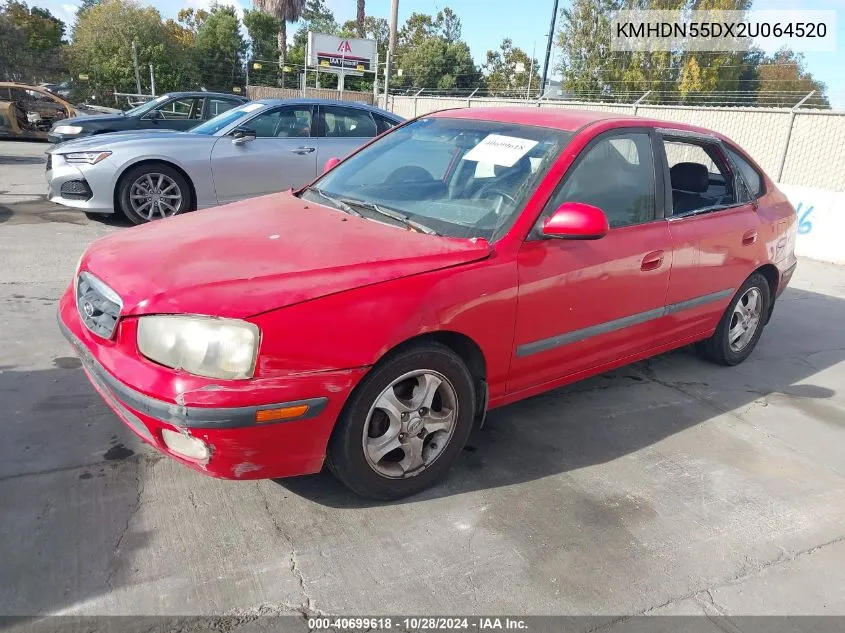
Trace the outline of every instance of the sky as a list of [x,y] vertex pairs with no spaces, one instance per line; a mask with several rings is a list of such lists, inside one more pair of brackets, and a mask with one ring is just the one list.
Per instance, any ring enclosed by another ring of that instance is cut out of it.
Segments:
[[[521,0],[517,3],[505,0],[399,0],[399,22],[400,26],[412,12],[434,13],[446,6],[451,7],[461,19],[463,38],[470,47],[477,63],[483,63],[488,49],[497,49],[503,38],[510,37],[515,45],[530,53],[536,49],[535,56],[542,65],[554,0]],[[836,38],[837,50],[833,52],[809,52],[805,54],[806,67],[814,76],[827,84],[829,96],[833,107],[845,109],[845,0],[755,0],[752,8],[756,10],[773,9],[836,10]],[[79,1],[71,0],[30,0],[29,4],[46,8],[67,22],[72,22]],[[166,17],[174,17],[182,7],[207,7],[212,0],[148,0]],[[356,0],[325,0],[339,23],[355,18]],[[390,0],[367,0],[366,7],[368,15],[389,18]],[[231,4],[242,10],[251,7],[251,0],[221,0],[221,4]],[[561,9],[569,4],[569,0],[559,0]],[[291,37],[295,28],[288,31]],[[553,47],[552,61],[556,55]]]

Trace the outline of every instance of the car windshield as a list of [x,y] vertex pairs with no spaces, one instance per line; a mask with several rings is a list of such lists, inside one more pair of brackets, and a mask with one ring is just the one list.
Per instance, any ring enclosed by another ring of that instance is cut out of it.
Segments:
[[169,98],[168,95],[163,95],[155,99],[148,101],[125,112],[126,115],[142,115],[158,106]]
[[265,104],[259,103],[248,103],[243,106],[225,111],[208,120],[188,130],[192,133],[204,135],[213,135],[232,124],[241,119],[246,119],[257,111],[264,107]]
[[395,130],[336,167],[303,192],[302,197],[314,202],[347,210],[351,208],[364,217],[452,237],[482,237],[491,241],[500,238],[511,225],[540,180],[571,138],[571,133],[547,128],[499,122],[433,117],[419,120]]

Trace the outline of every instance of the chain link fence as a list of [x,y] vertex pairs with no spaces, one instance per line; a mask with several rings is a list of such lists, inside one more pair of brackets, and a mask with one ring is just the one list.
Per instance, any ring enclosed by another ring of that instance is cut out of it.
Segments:
[[629,104],[610,104],[585,101],[534,101],[469,97],[435,97],[390,95],[387,108],[401,116],[409,118],[442,109],[476,107],[522,107],[595,110],[685,123],[715,130],[732,139],[748,152],[773,179],[782,183],[814,187],[845,192],[845,111],[774,108],[736,108]]

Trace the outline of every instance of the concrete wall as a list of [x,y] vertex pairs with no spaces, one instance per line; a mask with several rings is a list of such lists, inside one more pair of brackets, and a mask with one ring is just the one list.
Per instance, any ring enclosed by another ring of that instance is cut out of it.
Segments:
[[673,106],[643,106],[574,102],[531,102],[510,100],[391,96],[389,106],[395,113],[408,118],[447,108],[520,106],[565,109],[584,109],[639,116],[692,124],[715,130],[729,137],[750,153],[772,178],[784,183],[845,192],[845,112],[839,112],[766,108],[716,108]]

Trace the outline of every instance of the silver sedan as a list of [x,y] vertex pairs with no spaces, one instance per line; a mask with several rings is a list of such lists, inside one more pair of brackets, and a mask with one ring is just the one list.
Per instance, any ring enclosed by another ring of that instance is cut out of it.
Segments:
[[227,111],[187,132],[160,131],[109,133],[63,143],[49,150],[47,166],[48,197],[53,202],[83,211],[90,215],[121,212],[136,225],[195,209],[200,209],[302,186],[314,179],[329,158],[345,156],[371,138],[402,121],[397,115],[367,105],[329,100],[260,100]]

